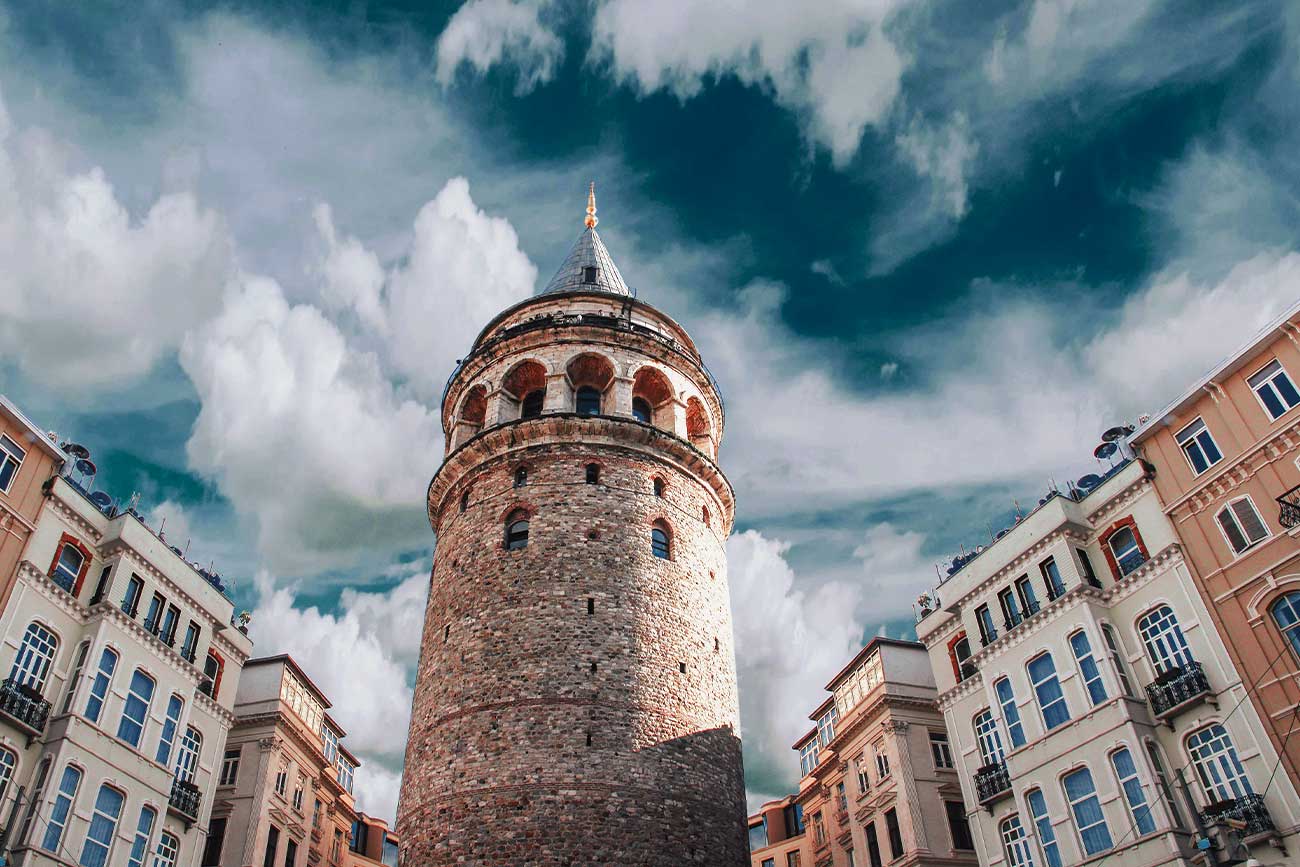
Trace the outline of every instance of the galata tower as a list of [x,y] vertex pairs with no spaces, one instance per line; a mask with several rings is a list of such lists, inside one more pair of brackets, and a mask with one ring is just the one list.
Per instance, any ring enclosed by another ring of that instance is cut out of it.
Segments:
[[724,544],[733,523],[734,492],[716,461],[723,428],[723,400],[685,329],[631,292],[597,233],[593,186],[584,230],[544,292],[505,310],[486,325],[450,379],[441,405],[447,452],[428,489],[428,514],[437,539],[398,815],[405,864],[573,867],[698,865],[737,867],[748,865],[736,674]]

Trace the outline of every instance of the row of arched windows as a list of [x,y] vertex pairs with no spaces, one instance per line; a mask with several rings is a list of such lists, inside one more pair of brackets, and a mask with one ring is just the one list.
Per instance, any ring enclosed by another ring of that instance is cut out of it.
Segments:
[[[506,519],[504,545],[507,550],[518,550],[527,546],[529,540],[530,514],[522,508],[513,510]],[[672,542],[671,531],[666,522],[661,519],[653,522],[650,529],[650,548],[653,556],[660,559],[672,559]]]

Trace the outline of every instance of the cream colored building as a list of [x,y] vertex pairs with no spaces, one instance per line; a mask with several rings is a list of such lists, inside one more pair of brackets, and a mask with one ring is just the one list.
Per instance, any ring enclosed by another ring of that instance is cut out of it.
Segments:
[[958,561],[917,624],[918,637],[927,646],[981,862],[992,867],[1050,867],[1103,861],[1114,867],[1192,862],[1198,838],[1230,844],[1235,822],[1262,865],[1296,863],[1300,800],[1286,774],[1273,774],[1279,759],[1190,577],[1183,549],[1157,497],[1149,464],[1129,459],[1081,492],[1054,493],[977,555]]
[[280,655],[250,660],[245,667],[235,705],[237,720],[224,749],[222,773],[212,820],[214,839],[219,829],[223,840],[218,855],[203,862],[222,867],[304,867],[308,865],[363,865],[379,863],[368,855],[368,841],[354,841],[354,832],[365,827],[355,807],[352,790],[358,763],[342,743],[345,732],[328,716],[329,701],[289,655]]
[[46,498],[17,567],[13,591],[0,619],[0,669],[8,674],[0,687],[0,815],[7,821],[21,792],[15,826],[4,847],[14,863],[30,865],[195,865],[204,847],[221,748],[233,720],[234,693],[252,642],[232,624],[233,607],[218,577],[190,563],[134,513],[62,476],[46,483]]

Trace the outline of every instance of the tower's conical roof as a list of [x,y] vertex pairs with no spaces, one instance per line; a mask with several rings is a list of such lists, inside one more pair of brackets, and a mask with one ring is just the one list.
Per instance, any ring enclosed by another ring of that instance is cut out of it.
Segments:
[[597,222],[594,189],[594,182],[590,189],[584,231],[577,240],[557,272],[544,289],[543,294],[575,290],[599,291],[624,296],[632,294],[595,229]]

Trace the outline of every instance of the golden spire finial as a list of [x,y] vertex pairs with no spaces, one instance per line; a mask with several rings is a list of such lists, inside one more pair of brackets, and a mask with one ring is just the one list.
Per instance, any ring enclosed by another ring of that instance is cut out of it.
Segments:
[[596,206],[594,186],[594,181],[592,181],[589,188],[589,194],[587,207],[586,211],[585,226],[589,228],[595,228],[598,222],[596,215],[597,210]]

